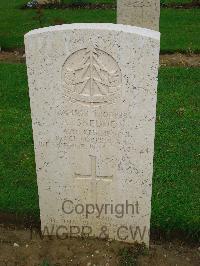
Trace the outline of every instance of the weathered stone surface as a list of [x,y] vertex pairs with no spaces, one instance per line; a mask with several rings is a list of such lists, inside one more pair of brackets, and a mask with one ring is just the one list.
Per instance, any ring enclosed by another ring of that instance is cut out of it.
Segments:
[[159,33],[150,30],[128,26],[108,24],[71,24],[34,30],[25,35],[26,56],[28,71],[33,131],[36,161],[42,230],[47,226],[51,234],[67,233],[71,235],[88,235],[102,238],[106,237],[129,242],[135,241],[149,243],[149,237],[148,233],[150,224],[151,200],[156,104],[157,77],[159,57]]
[[160,8],[160,0],[118,0],[117,3],[117,23],[121,24],[125,24],[135,26],[146,28],[154,30],[159,31]]

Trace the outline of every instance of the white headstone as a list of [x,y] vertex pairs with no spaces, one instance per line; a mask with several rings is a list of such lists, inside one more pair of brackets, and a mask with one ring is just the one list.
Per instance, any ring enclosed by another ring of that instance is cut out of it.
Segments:
[[107,237],[118,240],[130,242],[145,242],[148,246],[150,224],[154,139],[156,110],[157,80],[159,57],[159,42],[160,34],[154,31],[129,26],[109,24],[71,24],[34,30],[25,35],[26,56],[28,71],[33,131],[36,161],[40,208],[42,230],[48,229],[51,234],[88,235],[102,238]]
[[117,23],[121,24],[125,24],[135,26],[142,27],[154,30],[159,31],[160,8],[160,0],[117,0]]

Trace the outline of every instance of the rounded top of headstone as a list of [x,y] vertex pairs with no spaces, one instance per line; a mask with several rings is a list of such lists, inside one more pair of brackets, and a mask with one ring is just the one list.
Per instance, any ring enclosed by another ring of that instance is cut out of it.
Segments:
[[36,29],[29,32],[25,34],[25,38],[31,36],[46,33],[70,30],[107,30],[121,32],[133,33],[158,40],[160,40],[160,33],[156,31],[144,28],[127,25],[118,24],[106,23],[75,23],[73,24],[66,24],[53,26]]

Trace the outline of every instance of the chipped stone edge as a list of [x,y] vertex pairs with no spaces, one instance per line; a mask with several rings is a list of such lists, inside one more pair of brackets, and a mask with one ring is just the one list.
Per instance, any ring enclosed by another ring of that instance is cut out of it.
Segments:
[[144,28],[134,26],[118,24],[106,23],[75,23],[71,24],[66,24],[41,28],[30,31],[24,35],[25,40],[31,36],[45,33],[62,31],[69,30],[107,30],[120,32],[120,31],[124,32],[137,34],[141,36],[149,37],[156,40],[160,41],[160,32]]

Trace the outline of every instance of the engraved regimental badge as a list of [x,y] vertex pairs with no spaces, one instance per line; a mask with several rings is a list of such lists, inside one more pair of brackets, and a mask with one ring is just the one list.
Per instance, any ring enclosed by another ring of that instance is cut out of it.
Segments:
[[120,94],[121,84],[121,72],[119,67],[115,59],[110,55],[104,51],[97,48],[84,48],[73,53],[67,58],[63,66],[62,73],[62,82],[66,92],[67,97],[69,97],[71,102],[79,102],[83,104],[93,104],[97,105],[105,103],[112,103],[118,98]]

